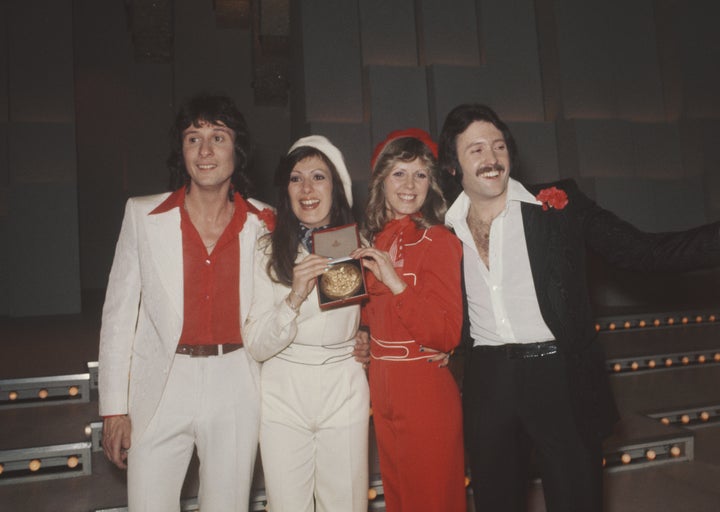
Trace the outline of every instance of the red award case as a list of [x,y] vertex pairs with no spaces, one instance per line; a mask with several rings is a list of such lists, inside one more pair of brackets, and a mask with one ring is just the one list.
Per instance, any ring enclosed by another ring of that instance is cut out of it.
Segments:
[[365,269],[359,260],[350,258],[349,254],[360,246],[360,238],[357,224],[346,225],[313,232],[312,236],[314,253],[331,259],[328,264],[328,270],[322,275],[317,278],[318,301],[321,309],[328,309],[361,302],[367,295],[365,280]]

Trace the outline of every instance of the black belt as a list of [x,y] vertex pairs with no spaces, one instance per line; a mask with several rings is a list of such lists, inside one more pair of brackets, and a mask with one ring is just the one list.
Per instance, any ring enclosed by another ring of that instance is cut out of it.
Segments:
[[505,344],[496,346],[488,345],[478,345],[473,347],[473,351],[504,356],[508,359],[523,359],[544,357],[554,355],[560,352],[560,348],[557,342],[553,341],[548,342],[534,343]]
[[192,357],[204,357],[221,355],[229,353],[239,349],[243,347],[243,344],[239,343],[225,343],[227,344],[213,345],[201,345],[179,344],[176,350],[177,355],[178,354],[188,355]]

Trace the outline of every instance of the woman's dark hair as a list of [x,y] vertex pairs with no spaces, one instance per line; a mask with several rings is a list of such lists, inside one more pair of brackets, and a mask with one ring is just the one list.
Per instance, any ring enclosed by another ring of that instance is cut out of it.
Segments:
[[293,269],[298,253],[298,248],[300,237],[300,221],[293,212],[288,191],[291,173],[297,163],[308,158],[315,156],[321,158],[331,172],[332,178],[332,204],[330,212],[330,227],[340,226],[354,222],[354,218],[346,197],[343,185],[335,166],[325,154],[316,148],[308,146],[299,146],[281,159],[275,173],[275,185],[278,189],[278,193],[276,217],[276,226],[270,237],[271,254],[268,263],[268,275],[275,281],[290,286],[292,285]]
[[231,98],[225,96],[211,95],[202,93],[191,98],[181,105],[170,131],[171,143],[171,151],[167,161],[167,165],[170,171],[170,190],[177,190],[184,186],[190,186],[190,177],[187,171],[183,155],[183,133],[190,125],[197,127],[204,122],[217,125],[222,124],[234,132],[235,168],[231,178],[232,187],[230,192],[232,201],[233,188],[245,199],[249,196],[251,189],[251,184],[246,174],[252,151],[252,145],[245,119]]
[[419,158],[427,168],[428,173],[429,185],[427,196],[420,210],[421,216],[413,217],[415,224],[421,228],[427,228],[433,225],[442,224],[447,207],[438,180],[438,166],[434,155],[427,145],[415,137],[402,137],[391,141],[383,149],[373,169],[369,189],[369,195],[367,204],[363,234],[369,241],[373,240],[375,235],[380,232],[391,218],[386,201],[384,187],[385,179],[392,171],[398,162],[411,162]]
[[453,109],[447,116],[444,122],[439,139],[438,148],[439,155],[438,159],[441,170],[441,184],[447,200],[452,201],[462,189],[462,181],[463,171],[459,163],[457,151],[457,137],[464,132],[473,122],[480,121],[491,123],[502,133],[507,146],[510,165],[514,170],[517,160],[517,148],[516,143],[508,127],[490,107],[480,104],[461,104]]

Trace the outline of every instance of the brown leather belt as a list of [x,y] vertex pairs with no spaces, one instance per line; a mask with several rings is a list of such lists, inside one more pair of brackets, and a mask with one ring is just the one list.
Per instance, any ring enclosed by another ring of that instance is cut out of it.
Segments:
[[201,345],[179,344],[176,350],[177,355],[178,354],[188,355],[192,357],[204,357],[221,355],[229,353],[239,349],[243,347],[243,344],[233,343],[225,343],[227,344],[211,345]]

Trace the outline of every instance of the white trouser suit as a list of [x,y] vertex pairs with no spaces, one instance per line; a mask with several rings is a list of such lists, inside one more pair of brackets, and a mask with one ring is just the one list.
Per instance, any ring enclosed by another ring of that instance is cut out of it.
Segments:
[[263,364],[261,371],[261,413],[260,444],[269,509],[273,512],[366,512],[368,497],[368,448],[369,392],[365,372],[352,355],[355,333],[359,324],[360,311],[358,304],[325,311],[319,309],[316,291],[312,292],[296,314],[285,301],[290,288],[271,281],[266,272],[267,254],[256,258],[252,307],[242,331],[249,352]]
[[[183,324],[184,284],[181,217],[177,207],[159,214],[149,214],[168,198],[167,194],[132,198],[128,200],[110,275],[103,312],[99,357],[99,411],[102,416],[128,414],[132,423],[131,447],[128,453],[128,507],[131,512],[174,512],[179,510],[181,486],[195,444],[201,459],[199,499],[203,512],[247,512],[259,431],[259,366],[244,348],[219,356],[196,358],[175,353]],[[264,223],[255,213],[249,213],[238,239],[240,250],[240,319],[245,320],[249,309],[257,239],[266,231]],[[249,198],[249,202],[260,211],[268,206]]]

